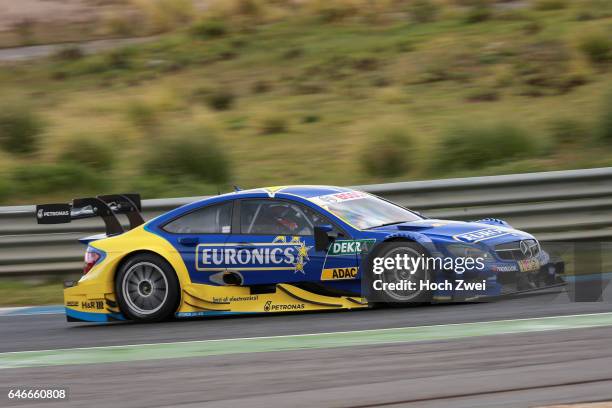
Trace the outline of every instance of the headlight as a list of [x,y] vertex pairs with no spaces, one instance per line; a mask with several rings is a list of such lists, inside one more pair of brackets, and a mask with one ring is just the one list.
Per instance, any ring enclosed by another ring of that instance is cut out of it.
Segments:
[[490,260],[491,256],[489,252],[480,249],[476,247],[458,244],[451,244],[446,247],[453,257],[457,257],[466,258],[470,258],[474,259],[479,258],[486,260]]

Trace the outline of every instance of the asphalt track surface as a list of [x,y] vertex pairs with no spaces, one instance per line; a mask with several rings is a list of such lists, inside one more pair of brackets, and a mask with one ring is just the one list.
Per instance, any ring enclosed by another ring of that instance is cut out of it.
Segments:
[[[380,407],[524,407],[563,403],[612,400],[612,329],[604,327],[515,334],[504,334],[460,339],[309,350],[284,351],[145,361],[10,369],[0,370],[0,406],[37,407],[89,406],[154,407],[179,406],[246,407]],[[611,312],[610,302],[572,303],[564,292],[502,300],[486,303],[291,315],[199,319],[151,325],[123,323],[107,325],[67,324],[62,315],[0,316],[0,352],[206,340],[363,330]],[[7,401],[8,387],[60,386],[69,388],[70,401],[54,402]]]

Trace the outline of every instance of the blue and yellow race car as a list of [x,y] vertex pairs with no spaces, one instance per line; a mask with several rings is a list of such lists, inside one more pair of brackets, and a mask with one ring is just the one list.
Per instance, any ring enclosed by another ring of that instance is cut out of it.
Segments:
[[[102,217],[107,233],[80,240],[87,245],[84,274],[78,282],[67,282],[64,293],[66,314],[69,321],[105,322],[117,320],[158,321],[179,317],[364,308],[373,304],[452,301],[489,297],[559,284],[564,264],[552,261],[533,236],[512,228],[504,221],[493,219],[466,222],[431,219],[376,196],[347,188],[323,186],[286,186],[238,191],[208,198],[180,207],[144,223],[140,213],[140,197],[135,194],[113,195],[76,199],[70,204],[49,204],[36,206],[38,223],[66,223],[79,218]],[[477,270],[425,266],[411,273],[396,268],[377,274],[372,267],[376,258],[393,257],[399,255],[437,259],[480,259],[481,265]],[[412,278],[426,279],[435,283],[448,282],[481,283],[466,291],[439,285],[411,288],[395,284]],[[119,213],[127,216],[130,226],[126,229],[118,220]]]

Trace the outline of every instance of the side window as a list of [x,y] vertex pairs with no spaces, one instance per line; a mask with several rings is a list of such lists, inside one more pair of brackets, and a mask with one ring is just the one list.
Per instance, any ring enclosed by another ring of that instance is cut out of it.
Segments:
[[242,200],[240,214],[241,232],[243,234],[276,235],[314,235],[314,226],[318,225],[329,224],[329,221],[319,214],[304,206],[298,204],[280,200]]
[[334,227],[334,232],[338,232],[336,227],[335,227],[332,222],[327,219],[327,218],[315,211],[307,207],[301,207],[303,210],[306,216],[310,219],[313,226],[330,225]]
[[171,233],[194,234],[229,234],[231,231],[231,218],[233,203],[228,201],[227,203],[209,206],[189,213],[181,217],[170,222],[163,227],[164,230]]

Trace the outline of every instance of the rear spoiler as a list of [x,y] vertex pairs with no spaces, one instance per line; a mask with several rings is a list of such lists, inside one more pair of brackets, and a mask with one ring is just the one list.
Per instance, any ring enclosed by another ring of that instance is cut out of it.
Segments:
[[142,210],[141,203],[141,199],[139,194],[115,194],[111,195],[103,195],[95,197],[79,198],[73,200],[71,204],[45,204],[36,206],[36,216],[38,224],[56,224],[69,223],[73,220],[96,217],[101,217],[105,224],[107,236],[116,235],[125,232],[123,227],[117,218],[117,214],[125,214],[128,218],[130,230],[143,224],[144,220],[140,212]]

